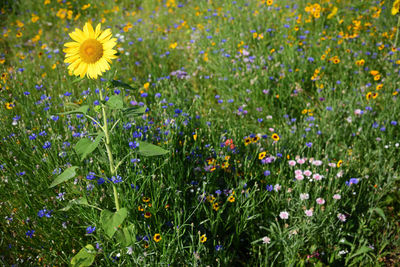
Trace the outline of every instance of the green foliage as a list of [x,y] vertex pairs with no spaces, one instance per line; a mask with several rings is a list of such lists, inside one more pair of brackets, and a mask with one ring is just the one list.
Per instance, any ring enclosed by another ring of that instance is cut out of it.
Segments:
[[101,212],[100,219],[100,223],[102,228],[108,236],[108,237],[112,238],[113,237],[115,233],[124,221],[126,218],[128,214],[128,212],[126,208],[122,208],[115,212],[112,212],[108,210],[102,210]]
[[94,141],[91,141],[91,140],[87,138],[83,138],[79,140],[76,144],[74,148],[78,156],[80,157],[81,161],[82,161],[98,147],[102,140],[105,135],[103,134],[105,133],[99,133],[96,137]]
[[93,246],[89,244],[88,244],[77,253],[71,260],[71,265],[74,267],[80,267],[91,266],[95,259],[96,252]]
[[123,107],[123,102],[120,96],[116,95],[113,96],[112,95],[106,103],[106,105],[112,109],[122,109]]
[[168,153],[168,151],[158,146],[142,141],[140,141],[139,144],[139,148],[138,153],[144,156],[155,156],[164,155]]
[[75,177],[76,175],[76,169],[80,168],[76,166],[72,166],[68,168],[64,171],[64,172],[57,176],[55,180],[53,181],[49,187],[50,188],[54,187],[66,181],[70,180],[70,179]]

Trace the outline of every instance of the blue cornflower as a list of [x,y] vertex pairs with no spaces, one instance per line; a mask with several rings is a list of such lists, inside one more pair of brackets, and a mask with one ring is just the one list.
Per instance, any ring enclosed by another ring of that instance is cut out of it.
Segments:
[[264,171],[264,176],[268,176],[272,173],[268,170]]
[[356,184],[360,181],[356,178],[351,178],[350,180],[345,182],[345,183],[347,186],[351,186],[352,184]]
[[46,141],[43,146],[43,149],[47,149],[51,148],[51,143],[52,142]]
[[135,148],[139,147],[139,142],[135,141],[131,142],[133,141],[129,142],[129,146],[131,149],[135,149]]
[[88,234],[92,234],[96,229],[96,227],[94,226],[88,226],[86,229],[86,233]]
[[27,237],[32,238],[35,231],[36,230],[28,230],[26,233],[26,235]]
[[223,246],[221,245],[216,245],[215,248],[216,251],[219,251],[223,249]]
[[87,176],[86,177],[87,180],[93,180],[95,177],[95,173],[93,172],[89,172]]
[[266,188],[266,190],[270,192],[273,191],[274,188],[273,185],[267,185]]

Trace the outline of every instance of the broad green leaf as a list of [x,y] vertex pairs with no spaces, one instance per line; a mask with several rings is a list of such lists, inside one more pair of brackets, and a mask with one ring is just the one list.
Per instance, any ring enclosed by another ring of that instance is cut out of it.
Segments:
[[112,109],[122,109],[123,107],[123,102],[121,98],[121,96],[116,95],[112,95],[106,103],[106,105]]
[[65,207],[59,210],[62,211],[67,211],[74,205],[88,205],[88,203],[86,197],[82,196],[84,197],[77,198],[79,199],[74,199],[70,201],[69,202],[66,207]]
[[366,246],[363,246],[360,248],[352,255],[351,256],[350,258],[353,258],[359,255],[364,254],[372,250],[371,248]]
[[143,141],[139,141],[139,154],[146,156],[155,156],[167,154],[169,151],[166,150],[160,147]]
[[74,110],[61,113],[57,113],[60,115],[73,114],[79,113],[84,114],[86,114],[89,109],[89,105],[84,105],[80,107],[79,108]]
[[128,246],[132,244],[135,240],[135,239],[131,237],[135,237],[136,235],[135,229],[133,224],[128,225],[130,226],[124,227],[124,228],[117,231],[116,236],[116,240],[124,246]]
[[75,266],[78,267],[91,266],[94,261],[96,252],[93,246],[89,244],[88,244],[77,253],[71,260],[71,265],[75,267]]
[[380,208],[378,207],[374,208],[372,208],[368,211],[372,212],[375,211],[378,215],[382,217],[385,222],[387,221],[384,211]]
[[76,173],[77,172],[75,172],[78,167],[77,166],[74,166],[67,168],[65,171],[58,176],[56,178],[51,184],[49,187],[50,188],[51,188],[74,177],[75,177]]
[[127,116],[128,117],[137,116],[141,115],[145,113],[147,108],[146,106],[141,106],[143,107],[136,106],[138,107],[134,107],[126,108],[123,110],[123,115]]
[[77,154],[78,154],[82,161],[92,152],[97,148],[101,141],[104,136],[104,133],[100,133],[95,139],[93,143],[89,138],[83,138],[78,141],[74,148]]
[[115,80],[112,80],[111,82],[111,86],[116,87],[122,87],[127,89],[131,89],[133,90],[134,88],[128,84],[126,84],[126,83]]
[[115,213],[108,210],[104,210],[101,212],[100,219],[101,226],[105,232],[110,238],[114,235],[118,228],[123,222],[127,216],[127,210],[126,208],[122,208],[116,212]]

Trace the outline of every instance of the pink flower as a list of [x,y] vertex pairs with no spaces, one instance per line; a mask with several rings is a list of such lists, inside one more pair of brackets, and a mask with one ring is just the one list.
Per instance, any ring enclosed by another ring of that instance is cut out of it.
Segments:
[[309,217],[313,216],[313,210],[311,209],[307,210],[305,210],[305,215]]
[[295,160],[291,160],[288,162],[290,166],[295,166],[296,165],[296,161]]
[[289,213],[285,211],[281,211],[283,212],[280,212],[279,216],[280,218],[285,220],[289,218]]
[[264,236],[262,240],[264,244],[270,244],[271,240],[268,236],[265,236],[265,238]]
[[295,172],[295,175],[301,175],[304,173],[300,170],[295,170],[294,174]]
[[325,200],[322,198],[317,198],[316,200],[317,204],[321,205],[325,204]]
[[312,174],[313,173],[309,170],[306,170],[302,173],[308,177],[310,177]]
[[300,164],[300,165],[305,163],[305,159],[297,159],[297,163]]
[[339,213],[337,216],[337,217],[341,222],[345,222],[346,220],[346,216],[343,214]]
[[314,160],[312,163],[313,165],[318,166],[322,165],[322,161],[320,160]]
[[281,186],[278,184],[277,184],[274,186],[274,189],[277,193],[280,189],[281,191]]
[[337,194],[335,194],[334,196],[333,194],[333,199],[337,200],[341,199],[341,195]]
[[315,173],[314,175],[313,173],[313,178],[318,181],[322,179],[324,177],[322,175]]
[[296,180],[300,181],[304,179],[304,176],[301,174],[297,175],[295,177]]
[[329,163],[328,166],[334,168],[336,168],[336,164],[334,163]]

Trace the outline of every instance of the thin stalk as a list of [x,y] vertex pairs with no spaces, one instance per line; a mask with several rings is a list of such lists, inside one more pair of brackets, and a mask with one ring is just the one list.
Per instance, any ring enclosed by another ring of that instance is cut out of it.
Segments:
[[[394,47],[397,49],[397,42],[399,33],[400,21],[400,16],[398,16],[398,20],[396,28],[396,33],[395,40],[393,46]],[[393,58],[395,57],[395,53],[393,53]]]
[[[108,128],[107,117],[105,109],[105,105],[103,103],[101,104],[103,119],[103,129],[105,136],[105,144],[108,157],[110,166],[110,171],[112,177],[114,175],[116,170],[114,166],[114,162],[111,148],[110,137]],[[115,206],[117,211],[120,209],[118,195],[117,189],[114,183],[113,186],[113,190]],[[102,101],[104,100],[101,88],[99,88],[100,98],[101,102]]]

